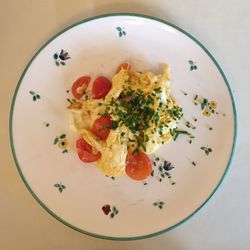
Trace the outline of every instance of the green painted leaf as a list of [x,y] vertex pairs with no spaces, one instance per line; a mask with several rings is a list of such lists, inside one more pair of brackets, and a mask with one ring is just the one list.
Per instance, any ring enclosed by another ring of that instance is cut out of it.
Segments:
[[161,201],[159,203],[160,205],[164,205],[165,203]]
[[56,52],[53,56],[54,59],[56,60],[58,58],[58,54]]
[[35,92],[34,91],[30,91],[28,92],[32,95],[35,95]]
[[116,27],[116,28],[119,32],[122,31],[121,27]]
[[64,189],[67,188],[63,185],[60,186]]
[[59,188],[59,192],[62,193],[63,190],[60,186]]
[[54,140],[54,144],[57,144],[59,140],[57,136]]
[[192,70],[194,69],[192,65],[190,68],[190,71],[194,71]]
[[119,33],[119,37],[122,37],[122,32],[120,31]]
[[53,186],[55,187],[59,187],[60,185],[58,183]]
[[125,37],[126,33],[124,30],[122,33]]
[[58,66],[61,64],[57,61],[55,61],[55,64]]
[[111,213],[110,216],[112,218],[116,215],[113,213]]
[[64,153],[68,153],[68,151],[69,150],[65,149],[61,152]]
[[62,134],[60,137],[60,139],[64,139],[66,136],[66,134]]
[[195,64],[193,67],[194,70],[197,70],[197,66]]
[[119,212],[117,209],[115,212],[116,216]]
[[207,149],[209,150],[207,151],[212,152],[212,149],[210,148]]
[[159,208],[162,209],[164,207],[161,205],[159,205]]
[[36,97],[38,99],[40,99],[41,98],[39,94],[37,94]]
[[60,61],[61,65],[65,66],[67,64],[65,62],[61,61],[61,63]]
[[200,149],[204,150],[205,148],[203,145]]
[[158,202],[154,202],[153,205],[156,206],[158,205]]
[[154,170],[152,170],[151,175],[153,178],[154,174]]
[[191,64],[192,66],[193,62],[192,60],[187,61],[190,63],[188,64]]
[[33,96],[33,101],[36,101],[37,100],[36,96]]

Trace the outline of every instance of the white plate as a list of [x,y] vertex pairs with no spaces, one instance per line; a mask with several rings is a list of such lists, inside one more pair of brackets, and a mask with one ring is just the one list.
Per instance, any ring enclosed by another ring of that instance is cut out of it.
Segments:
[[[24,71],[16,89],[13,99],[10,118],[10,137],[13,153],[19,172],[27,187],[35,198],[51,215],[72,228],[89,235],[109,239],[137,239],[153,236],[166,231],[183,222],[201,208],[213,194],[221,182],[230,163],[235,142],[236,132],[236,114],[233,98],[227,81],[220,67],[208,51],[193,37],[174,25],[158,19],[134,14],[111,14],[82,21],[68,28],[56,35],[43,46],[32,59]],[[180,126],[192,133],[196,137],[192,139],[186,136],[179,136],[177,140],[161,147],[155,154],[171,162],[174,168],[162,176],[158,165],[154,167],[154,174],[145,182],[137,182],[125,176],[113,179],[105,176],[94,166],[80,162],[75,152],[74,143],[78,135],[69,130],[67,104],[67,98],[71,98],[70,86],[79,76],[88,74],[93,78],[100,74],[111,78],[119,64],[127,60],[139,71],[151,70],[156,71],[161,63],[169,63],[172,74],[172,96],[183,106],[185,119]],[[103,205],[109,205],[111,210],[107,216],[102,209]],[[202,106],[199,102],[207,98],[208,104]],[[62,143],[65,139],[69,144],[64,149]],[[207,108],[209,117],[203,114]],[[190,122],[190,126],[185,126],[185,122]]]

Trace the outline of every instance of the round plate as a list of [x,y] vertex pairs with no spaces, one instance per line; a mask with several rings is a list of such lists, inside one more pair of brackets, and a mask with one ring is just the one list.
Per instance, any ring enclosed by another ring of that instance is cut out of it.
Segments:
[[[88,19],[75,24],[56,35],[43,46],[32,59],[24,71],[14,94],[10,117],[10,137],[12,150],[18,170],[27,187],[38,202],[53,216],[71,228],[93,236],[109,239],[137,239],[153,236],[166,231],[183,222],[201,208],[213,194],[221,182],[230,163],[235,142],[236,132],[236,114],[233,98],[227,81],[220,67],[208,51],[193,37],[174,25],[158,19],[134,14],[112,14]],[[183,108],[184,116],[179,128],[189,132],[189,135],[179,134],[176,140],[160,147],[152,158],[154,171],[146,181],[134,181],[126,176],[113,178],[105,176],[92,164],[85,164],[78,159],[74,145],[78,135],[70,131],[67,106],[72,97],[70,89],[73,82],[81,75],[91,75],[93,80],[98,74],[112,78],[119,64],[128,60],[136,70],[159,72],[159,65],[166,62],[171,66],[172,84],[172,95]],[[167,168],[162,166],[165,159],[168,163]]]

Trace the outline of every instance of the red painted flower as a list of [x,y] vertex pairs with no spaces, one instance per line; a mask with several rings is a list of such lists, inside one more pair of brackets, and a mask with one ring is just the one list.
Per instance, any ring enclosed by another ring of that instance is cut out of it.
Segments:
[[110,205],[106,204],[108,205],[104,205],[102,208],[103,211],[105,215],[108,215],[109,214],[111,210]]

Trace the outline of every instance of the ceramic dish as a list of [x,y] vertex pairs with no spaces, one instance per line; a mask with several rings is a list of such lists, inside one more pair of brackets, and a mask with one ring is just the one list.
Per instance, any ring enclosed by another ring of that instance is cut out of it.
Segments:
[[[18,170],[28,189],[43,208],[64,224],[85,234],[107,239],[138,239],[153,236],[171,229],[185,221],[205,204],[219,186],[230,164],[236,136],[236,115],[233,98],[226,78],[218,64],[209,52],[193,37],[174,25],[155,18],[133,14],[112,14],[88,19],[75,24],[56,35],[43,46],[32,59],[24,71],[14,94],[10,117],[10,137],[13,154]],[[77,77],[88,74],[94,77],[101,74],[111,78],[119,64],[127,60],[139,71],[157,71],[160,63],[168,63],[171,68],[172,82],[172,95],[184,109],[184,116],[179,128],[188,131],[192,136],[181,135],[174,141],[160,147],[153,157],[153,170],[150,177],[144,181],[135,181],[125,176],[113,178],[105,176],[92,164],[85,164],[78,159],[75,148],[75,141],[78,135],[69,130],[67,102],[71,97],[70,87]],[[165,159],[171,167],[166,170],[161,165]]]

